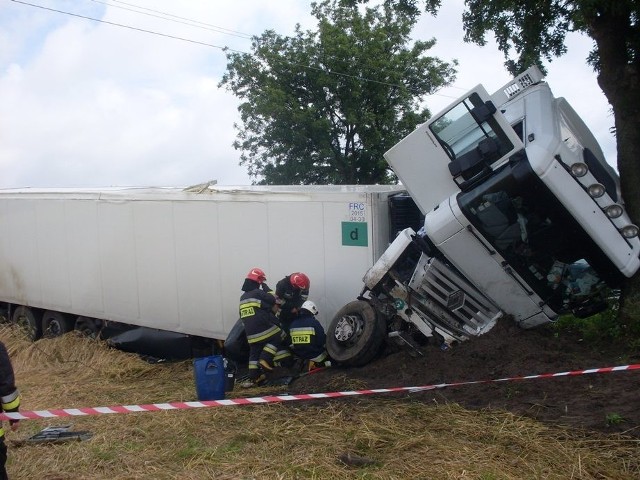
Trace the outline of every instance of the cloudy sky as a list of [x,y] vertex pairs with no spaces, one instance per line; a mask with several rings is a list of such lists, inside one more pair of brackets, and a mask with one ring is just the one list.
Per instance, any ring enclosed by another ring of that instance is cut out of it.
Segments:
[[[251,183],[244,167],[239,166],[239,152],[232,148],[238,101],[232,94],[216,87],[227,65],[222,46],[249,53],[250,37],[271,28],[282,35],[291,35],[297,22],[307,29],[316,26],[306,0],[185,0],[178,2],[166,0],[0,0],[0,187],[188,186],[215,179],[222,185],[241,185]],[[445,60],[459,60],[459,73],[455,84],[427,98],[426,104],[434,113],[480,82],[491,93],[509,80],[500,54],[493,43],[483,48],[463,43],[462,20],[463,0],[448,0],[436,18],[424,16],[414,31],[414,39],[437,38],[438,44],[430,53]],[[568,54],[549,65],[548,80],[555,95],[567,98],[595,134],[610,162],[615,165],[615,142],[609,131],[613,123],[610,109],[597,84],[595,75],[584,62],[592,41],[576,35],[570,38]]]

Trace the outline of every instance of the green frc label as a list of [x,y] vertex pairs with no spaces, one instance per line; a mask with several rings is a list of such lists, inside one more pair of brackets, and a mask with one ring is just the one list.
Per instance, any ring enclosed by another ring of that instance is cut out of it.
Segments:
[[368,246],[367,222],[342,222],[342,246]]

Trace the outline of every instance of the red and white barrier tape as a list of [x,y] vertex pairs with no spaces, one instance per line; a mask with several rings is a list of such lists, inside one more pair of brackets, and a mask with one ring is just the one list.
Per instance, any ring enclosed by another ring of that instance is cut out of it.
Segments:
[[455,386],[546,378],[583,375],[598,373],[609,373],[621,371],[640,370],[640,364],[629,365],[533,375],[511,377],[487,380],[435,384],[422,386],[384,388],[353,391],[284,395],[272,395],[257,397],[202,401],[160,403],[141,405],[125,405],[105,407],[74,408],[17,412],[11,413],[0,413],[0,420],[19,420],[79,416],[174,410],[222,406],[263,404],[267,403],[334,398],[397,392],[417,392],[438,389]]

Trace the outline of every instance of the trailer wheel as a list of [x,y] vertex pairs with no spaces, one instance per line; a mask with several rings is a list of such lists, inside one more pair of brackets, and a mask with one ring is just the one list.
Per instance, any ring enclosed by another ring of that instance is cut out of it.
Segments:
[[90,338],[95,339],[99,335],[100,328],[96,320],[92,318],[83,316],[79,316],[76,320],[75,325],[75,331],[76,331]]
[[63,313],[48,310],[44,312],[42,320],[42,327],[43,337],[48,338],[58,337],[73,330],[73,323],[71,319]]
[[20,326],[26,333],[29,339],[34,341],[38,339],[42,336],[42,327],[40,319],[41,314],[39,310],[30,308],[25,306],[17,306],[13,312],[12,317],[12,322]]
[[327,351],[332,359],[342,365],[349,366],[362,366],[370,362],[380,353],[386,332],[386,324],[384,320],[379,318],[373,306],[366,301],[358,300],[349,303],[336,313],[329,327],[326,342]]

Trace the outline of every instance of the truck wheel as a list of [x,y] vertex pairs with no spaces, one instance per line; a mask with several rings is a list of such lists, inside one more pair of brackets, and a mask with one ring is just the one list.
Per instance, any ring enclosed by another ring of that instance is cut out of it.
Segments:
[[99,335],[100,328],[96,320],[92,318],[83,316],[79,316],[76,320],[75,325],[75,331],[79,332],[84,335],[90,338],[95,339]]
[[42,326],[43,337],[48,338],[58,337],[73,330],[73,323],[71,319],[61,312],[51,311],[48,310],[43,313]]
[[41,314],[39,310],[30,308],[25,306],[17,306],[13,312],[12,317],[12,322],[20,326],[26,333],[29,339],[34,341],[40,338],[42,334],[42,327],[40,319]]
[[326,344],[327,351],[332,359],[342,365],[349,366],[362,366],[368,363],[380,353],[386,332],[386,322],[379,318],[373,306],[365,301],[358,300],[345,305],[334,317],[328,329]]

